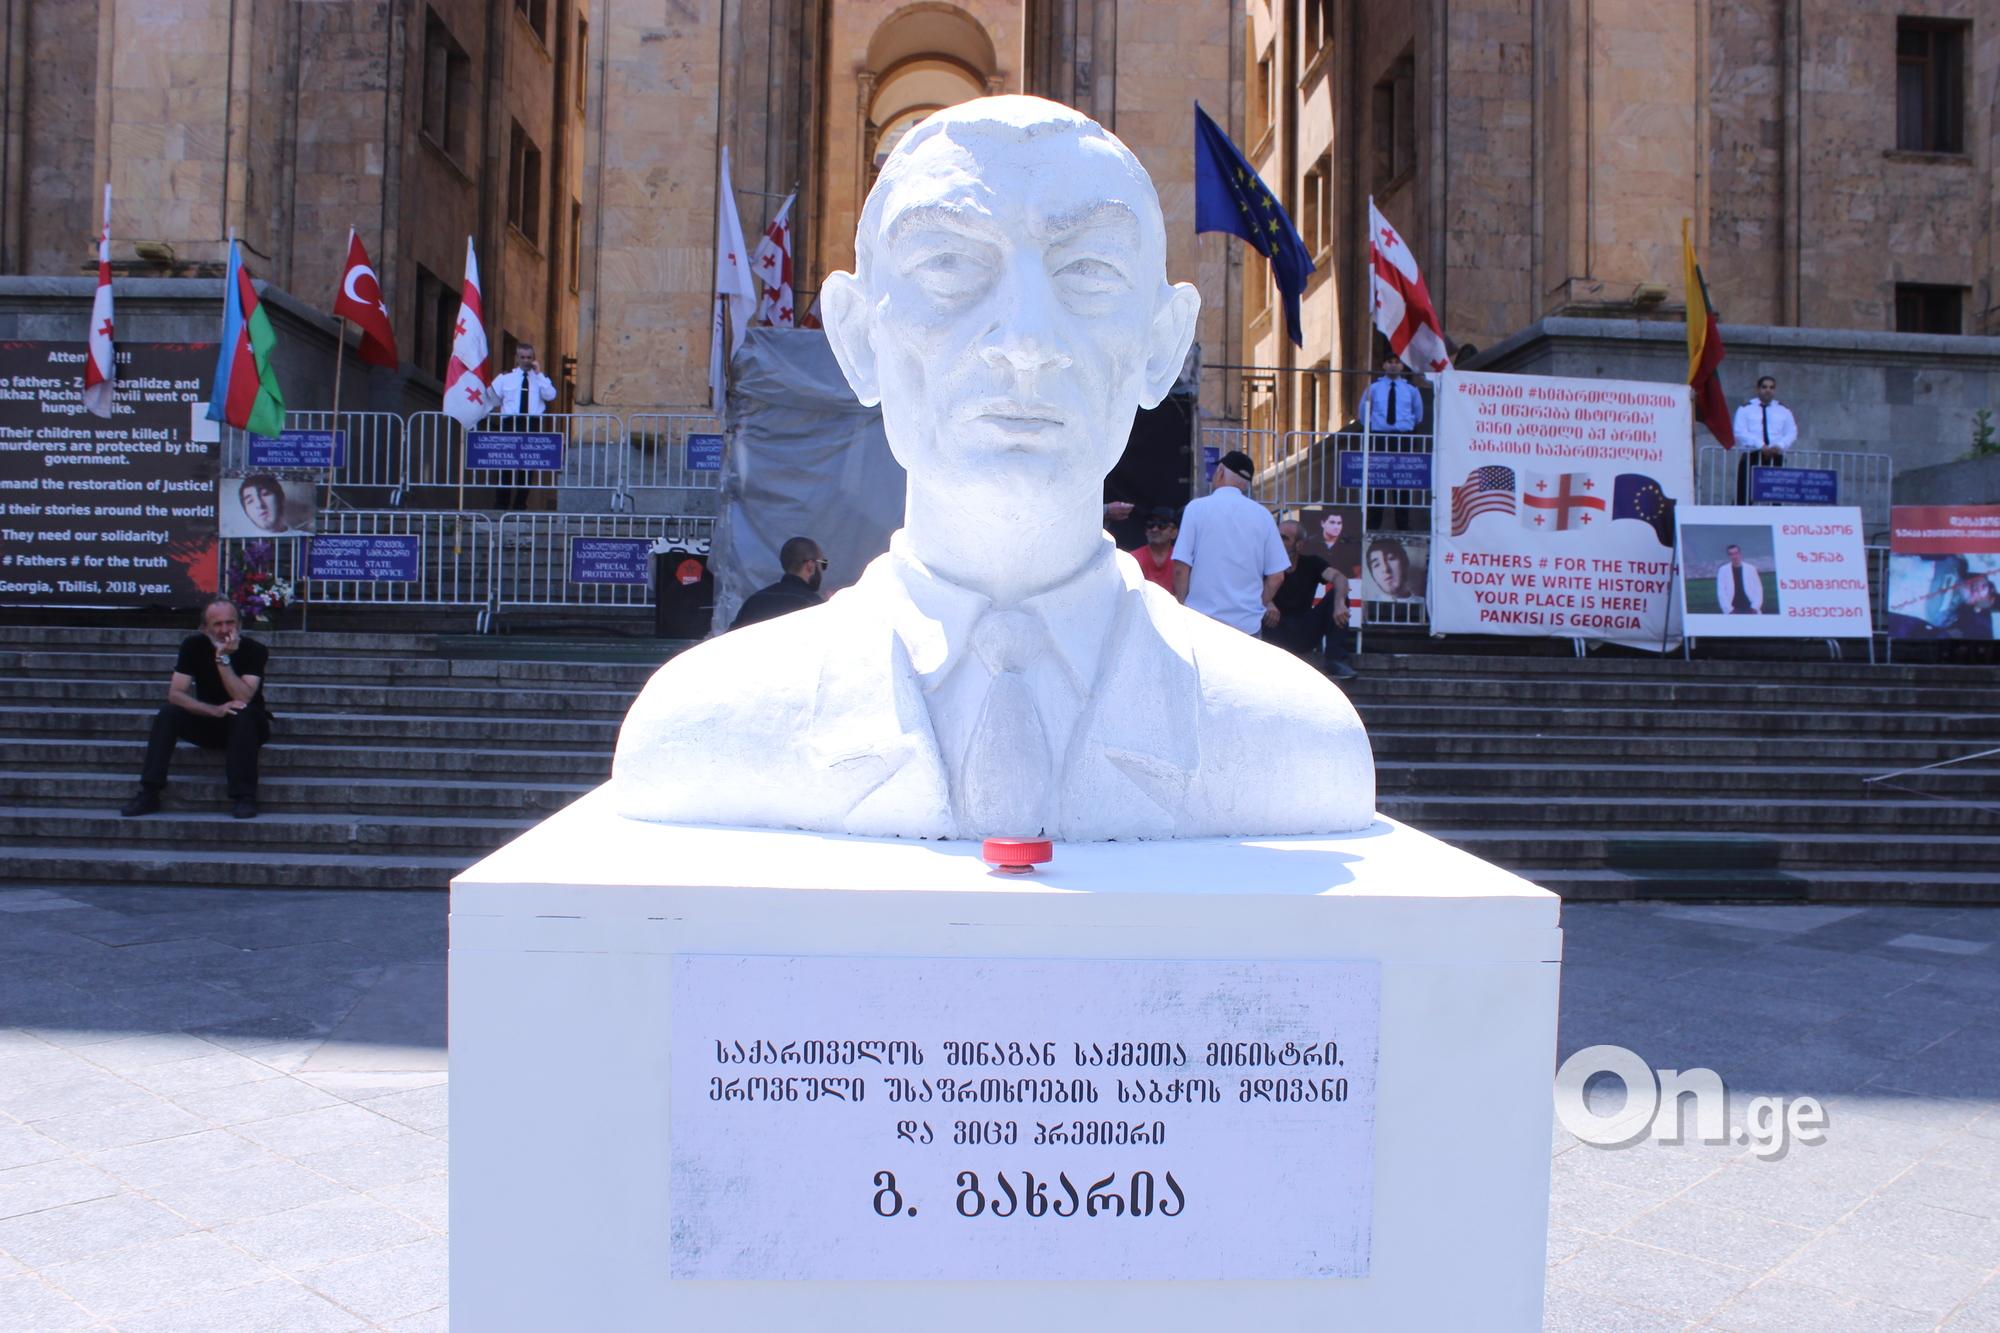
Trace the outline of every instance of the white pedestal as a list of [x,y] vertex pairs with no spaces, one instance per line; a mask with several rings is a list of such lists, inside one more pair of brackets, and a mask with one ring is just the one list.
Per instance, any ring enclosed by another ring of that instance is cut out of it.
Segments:
[[[601,789],[457,877],[451,897],[451,1308],[455,1327],[480,1330],[977,1329],[1132,1327],[1152,1329],[1539,1328],[1542,1303],[1560,945],[1557,897],[1391,820],[1339,837],[1058,846],[1055,862],[1029,877],[997,876],[977,858],[977,846],[634,823],[615,816]],[[1365,1277],[1278,1280],[732,1281],[671,1278],[670,1112],[672,955],[924,959],[1373,961],[1380,963],[1379,1056],[1375,1067],[1371,1230]]]

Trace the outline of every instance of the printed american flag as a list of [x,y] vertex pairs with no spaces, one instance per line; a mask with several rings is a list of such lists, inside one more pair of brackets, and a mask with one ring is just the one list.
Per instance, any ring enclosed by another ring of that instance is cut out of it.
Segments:
[[1488,466],[1472,470],[1464,484],[1452,488],[1452,536],[1461,536],[1476,517],[1487,512],[1516,513],[1515,474],[1512,469],[1501,466]]

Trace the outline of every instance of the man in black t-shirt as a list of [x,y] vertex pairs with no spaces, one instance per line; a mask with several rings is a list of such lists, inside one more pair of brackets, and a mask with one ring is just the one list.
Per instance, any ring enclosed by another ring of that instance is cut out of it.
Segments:
[[238,610],[229,598],[214,598],[203,609],[200,633],[183,640],[167,692],[167,702],[153,720],[139,791],[121,809],[125,817],[141,816],[158,810],[175,746],[184,739],[206,748],[224,750],[227,787],[236,819],[256,817],[258,749],[269,736],[270,723],[260,691],[269,655],[264,645],[241,636]]
[[1289,519],[1279,524],[1279,535],[1292,564],[1284,575],[1265,619],[1263,638],[1309,660],[1321,654],[1324,641],[1323,669],[1337,679],[1350,679],[1356,674],[1348,661],[1348,590],[1346,576],[1317,555],[1302,551],[1302,536],[1299,522]]

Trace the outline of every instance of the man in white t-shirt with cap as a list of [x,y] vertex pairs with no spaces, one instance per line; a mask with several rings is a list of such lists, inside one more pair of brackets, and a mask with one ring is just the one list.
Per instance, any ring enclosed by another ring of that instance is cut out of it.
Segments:
[[1239,450],[1223,454],[1212,477],[1212,493],[1190,503],[1185,509],[1173,553],[1175,594],[1186,606],[1254,636],[1279,622],[1274,598],[1290,565],[1274,516],[1246,494],[1255,471],[1253,461]]

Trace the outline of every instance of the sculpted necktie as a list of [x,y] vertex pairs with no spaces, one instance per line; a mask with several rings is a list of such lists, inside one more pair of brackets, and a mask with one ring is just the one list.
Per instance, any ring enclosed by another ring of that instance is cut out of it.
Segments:
[[973,628],[972,648],[992,678],[966,751],[959,790],[964,836],[1035,836],[1046,829],[1051,750],[1025,673],[1046,648],[1046,630],[1038,617],[1021,611],[991,611]]

